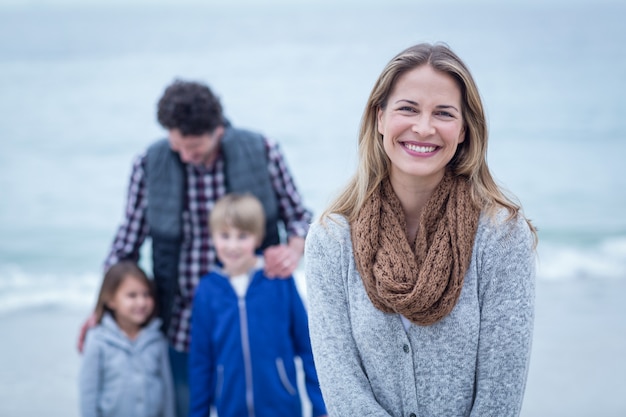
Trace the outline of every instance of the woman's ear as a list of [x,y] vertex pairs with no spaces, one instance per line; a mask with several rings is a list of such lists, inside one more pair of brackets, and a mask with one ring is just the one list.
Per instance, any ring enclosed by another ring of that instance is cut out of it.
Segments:
[[379,107],[377,110],[377,130],[379,134],[380,132],[381,138],[384,133],[383,116],[384,112],[382,108]]
[[461,129],[458,142],[459,144],[465,142],[466,138],[467,127],[466,124],[463,124],[462,129]]

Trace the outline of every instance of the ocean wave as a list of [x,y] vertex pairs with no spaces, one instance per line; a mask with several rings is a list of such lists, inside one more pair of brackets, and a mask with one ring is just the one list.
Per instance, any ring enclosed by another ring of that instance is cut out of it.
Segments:
[[18,266],[14,265],[0,266],[0,316],[19,311],[47,307],[58,307],[66,309],[88,309],[94,307],[101,278],[101,274],[93,273],[88,273],[71,275],[47,273],[43,274],[28,273]]
[[[70,309],[77,309],[83,311],[93,308],[102,276],[96,272],[89,272],[73,274],[58,274],[52,273],[38,274],[25,272],[24,268],[14,265],[0,266],[0,316],[24,310],[47,307]],[[566,282],[577,279],[599,280],[608,279],[626,279],[626,237],[615,237],[606,239],[595,245],[566,245],[549,242],[540,244],[538,251],[537,279]],[[294,274],[299,291],[306,303],[306,291],[304,273],[301,267]]]
[[552,243],[540,244],[539,251],[539,261],[537,273],[539,279],[556,280],[587,279],[626,279],[626,237],[621,236],[606,239],[594,245],[566,246]]

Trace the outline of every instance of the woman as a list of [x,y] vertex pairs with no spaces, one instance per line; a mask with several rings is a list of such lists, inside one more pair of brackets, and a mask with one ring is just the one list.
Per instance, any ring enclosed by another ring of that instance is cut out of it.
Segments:
[[487,138],[486,120],[477,88],[465,64],[445,45],[418,44],[403,51],[388,63],[372,90],[363,115],[359,140],[359,167],[351,181],[310,230],[305,253],[311,339],[320,382],[329,415],[408,416],[516,416],[520,414],[531,349],[534,300],[535,229],[522,215],[520,206],[504,194],[492,178],[486,162]]

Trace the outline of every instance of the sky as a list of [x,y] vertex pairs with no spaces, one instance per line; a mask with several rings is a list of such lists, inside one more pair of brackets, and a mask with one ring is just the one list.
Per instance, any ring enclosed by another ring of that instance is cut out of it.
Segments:
[[[0,10],[5,9],[22,8],[76,6],[84,7],[95,6],[118,6],[122,5],[128,7],[149,5],[154,6],[160,5],[183,6],[199,5],[208,6],[244,6],[279,5],[283,4],[292,6],[297,4],[306,5],[328,5],[343,6],[348,5],[361,6],[379,3],[383,0],[3,0],[0,4]],[[506,4],[540,4],[544,6],[556,5],[571,6],[578,4],[604,4],[619,3],[623,0],[506,0]],[[417,0],[384,0],[389,7],[400,6],[407,3],[414,4]],[[475,4],[502,4],[501,0],[469,0]],[[468,0],[439,0],[437,4],[453,3],[457,2],[468,3]]]

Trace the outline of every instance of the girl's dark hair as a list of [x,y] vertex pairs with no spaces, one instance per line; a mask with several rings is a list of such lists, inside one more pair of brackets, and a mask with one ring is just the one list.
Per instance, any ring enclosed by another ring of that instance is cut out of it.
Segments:
[[153,311],[143,324],[144,326],[151,321],[157,315],[156,306],[155,290],[153,283],[146,274],[135,262],[129,261],[120,261],[109,268],[104,277],[99,293],[96,305],[95,312],[97,323],[100,323],[105,312],[109,313],[115,318],[114,312],[107,305],[114,297],[122,282],[128,277],[132,277],[145,283],[149,289],[150,295],[155,301]]
[[221,103],[208,86],[200,83],[180,80],[176,80],[166,88],[158,103],[157,118],[162,127],[169,130],[178,128],[183,136],[194,135],[200,135],[213,132],[219,126],[224,124],[223,112]]

